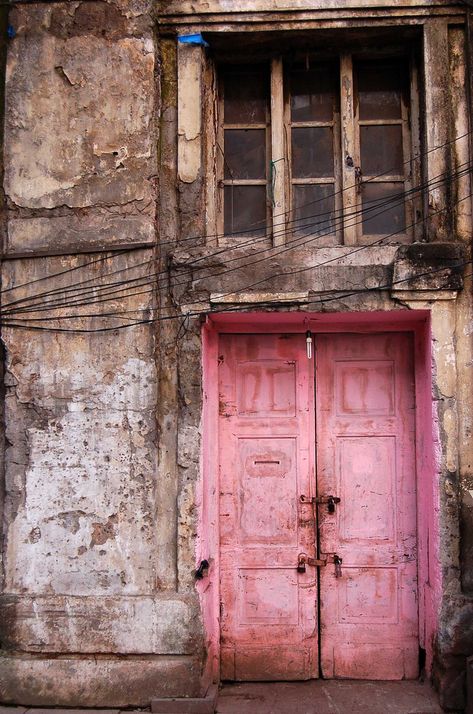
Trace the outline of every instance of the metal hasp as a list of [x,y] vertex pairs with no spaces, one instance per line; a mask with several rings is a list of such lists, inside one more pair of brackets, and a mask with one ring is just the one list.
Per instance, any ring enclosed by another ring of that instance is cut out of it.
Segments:
[[317,567],[323,567],[327,565],[328,559],[326,558],[318,559],[307,556],[305,553],[300,553],[298,559],[297,572],[302,573],[306,573],[306,565]]
[[303,503],[309,503],[319,505],[323,504],[327,504],[327,509],[329,513],[334,513],[336,504],[340,503],[341,498],[331,495],[316,497],[308,497],[304,495],[300,495],[300,501]]
[[325,567],[329,562],[333,562],[335,566],[335,577],[338,578],[342,577],[342,571],[341,567],[342,563],[342,558],[337,554],[328,554],[318,559],[307,556],[305,553],[300,553],[298,557],[297,572],[300,573],[305,573],[307,565],[315,567]]
[[341,569],[342,562],[342,558],[336,554],[335,554],[333,558],[333,560],[335,567],[335,577],[338,578],[342,577],[342,567]]

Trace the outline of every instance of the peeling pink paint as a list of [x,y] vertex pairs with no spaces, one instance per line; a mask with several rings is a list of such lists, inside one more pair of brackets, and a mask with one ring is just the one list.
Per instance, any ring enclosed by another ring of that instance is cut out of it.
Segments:
[[218,368],[218,333],[302,333],[309,329],[314,333],[359,333],[405,331],[414,333],[415,347],[416,443],[417,480],[419,497],[417,503],[419,559],[418,568],[419,598],[419,644],[426,649],[428,672],[432,661],[432,640],[436,631],[441,588],[441,576],[438,553],[439,544],[438,447],[438,425],[434,417],[432,405],[432,380],[429,312],[424,310],[323,315],[310,313],[246,313],[212,316],[203,328],[204,358],[203,368],[204,386],[202,475],[200,487],[200,530],[196,553],[196,562],[205,557],[210,558],[211,566],[207,579],[197,585],[200,594],[208,651],[206,681],[219,679],[220,624],[218,495],[219,491],[217,430],[218,398],[217,382]]

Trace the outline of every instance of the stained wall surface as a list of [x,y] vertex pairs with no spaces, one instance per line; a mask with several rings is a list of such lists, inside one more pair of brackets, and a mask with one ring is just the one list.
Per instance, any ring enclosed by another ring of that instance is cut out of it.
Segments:
[[[212,496],[205,480],[202,320],[209,311],[286,312],[301,311],[366,316],[383,311],[421,311],[430,326],[418,344],[424,389],[422,393],[427,460],[422,464],[428,514],[420,537],[422,568],[421,641],[445,706],[456,710],[465,705],[465,658],[473,653],[471,530],[473,526],[472,425],[471,184],[471,110],[466,89],[471,80],[467,54],[471,21],[463,3],[398,0],[389,6],[378,0],[332,2],[215,0],[203,3],[141,0],[79,1],[12,7],[7,20],[15,31],[6,50],[2,291],[4,394],[4,520],[0,687],[2,702],[29,705],[147,706],[154,696],[198,694],[218,672],[218,573],[211,567],[207,581],[195,587],[194,570],[202,558],[216,559],[212,544]],[[413,245],[401,245],[395,237],[372,246],[326,245],[313,241],[279,250],[253,243],[218,246],[216,65],[245,48],[254,53],[288,41],[292,32],[306,44],[335,41],[375,44],[378,35],[409,47],[417,70],[421,203]],[[176,36],[203,32],[211,48],[178,42]]]

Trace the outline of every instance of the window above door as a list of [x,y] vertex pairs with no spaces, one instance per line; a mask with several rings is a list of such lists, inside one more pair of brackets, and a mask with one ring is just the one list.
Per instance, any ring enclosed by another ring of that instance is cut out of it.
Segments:
[[242,64],[229,63],[218,65],[217,178],[218,232],[224,242],[234,243],[267,237],[275,245],[314,240],[318,245],[400,243],[413,241],[415,220],[421,217],[421,195],[416,164],[412,157],[418,155],[418,130],[412,105],[417,103],[416,70],[406,56],[361,57],[344,51],[341,55],[321,58],[309,53],[298,59],[277,56],[262,62]]

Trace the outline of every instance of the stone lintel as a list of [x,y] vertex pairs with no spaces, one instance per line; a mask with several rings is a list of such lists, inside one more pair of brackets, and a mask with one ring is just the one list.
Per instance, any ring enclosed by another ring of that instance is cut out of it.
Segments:
[[250,304],[267,303],[295,302],[308,301],[309,297],[309,292],[243,292],[241,293],[212,293],[210,296],[210,302],[214,304],[237,304],[246,303]]
[[463,270],[466,264],[466,252],[464,244],[453,243],[416,243],[406,246],[401,246],[398,250],[394,262],[392,284],[392,291],[397,292],[424,291],[430,292],[445,291],[457,291],[463,288]]

